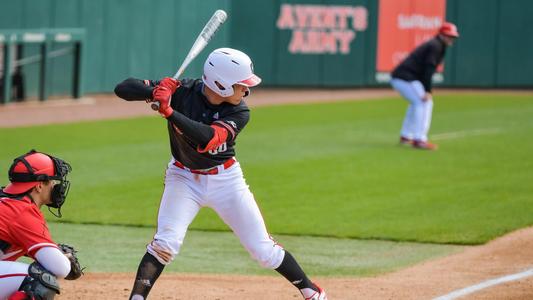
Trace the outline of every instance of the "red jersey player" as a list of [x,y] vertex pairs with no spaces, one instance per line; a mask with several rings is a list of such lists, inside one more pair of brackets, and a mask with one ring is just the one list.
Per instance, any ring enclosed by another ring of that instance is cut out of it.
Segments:
[[[65,178],[72,169],[68,163],[58,158],[33,150],[15,159],[9,170],[9,176],[10,184],[0,190],[0,300],[9,299],[53,299],[55,295],[59,293],[57,278],[64,278],[71,272],[71,264],[68,258],[59,250],[58,246],[52,239],[43,215],[39,208],[43,205],[57,209],[57,216],[61,216],[60,209],[64,203],[71,183]],[[30,265],[15,261],[22,256],[27,256],[35,260]]]

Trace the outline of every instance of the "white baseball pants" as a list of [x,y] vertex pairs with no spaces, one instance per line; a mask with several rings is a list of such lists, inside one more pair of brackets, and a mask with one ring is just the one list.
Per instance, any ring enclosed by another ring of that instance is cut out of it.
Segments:
[[24,263],[9,261],[0,261],[0,300],[4,300],[6,299],[18,290],[23,281],[28,274],[29,265]]
[[147,247],[147,251],[155,257],[161,264],[169,264],[178,253],[183,243],[188,227],[202,207],[209,207],[213,209],[238,237],[241,243],[254,259],[258,261],[262,267],[276,269],[281,263],[284,256],[284,251],[282,247],[275,243],[268,233],[262,216],[253,196],[244,178],[239,163],[235,162],[230,168],[224,169],[219,165],[219,173],[215,175],[201,175],[176,167],[173,160],[169,163],[166,173],[164,190],[159,209],[157,231],[152,242]]
[[432,99],[428,99],[427,101],[423,101],[422,98],[425,93],[425,89],[420,81],[407,81],[396,78],[392,78],[391,83],[392,87],[400,93],[409,103],[403,123],[401,131],[401,136],[411,139],[427,142],[428,138],[428,133],[431,123],[433,103]]

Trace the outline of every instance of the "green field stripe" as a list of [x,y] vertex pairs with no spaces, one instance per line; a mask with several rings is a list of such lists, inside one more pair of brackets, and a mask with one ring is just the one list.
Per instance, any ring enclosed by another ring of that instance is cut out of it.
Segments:
[[[275,239],[294,255],[310,276],[369,276],[402,268],[429,259],[447,255],[462,250],[462,246],[437,245],[410,243],[399,243],[383,241],[361,241],[357,240],[276,235]],[[49,226],[55,241],[75,245],[79,251],[79,258],[82,264],[87,267],[86,272],[135,272],[141,257],[145,252],[145,247],[154,234],[154,228],[50,223]],[[186,237],[182,250],[173,263],[165,268],[165,272],[257,274],[279,276],[274,271],[261,268],[247,253],[233,234],[225,232],[208,232],[191,230]]]

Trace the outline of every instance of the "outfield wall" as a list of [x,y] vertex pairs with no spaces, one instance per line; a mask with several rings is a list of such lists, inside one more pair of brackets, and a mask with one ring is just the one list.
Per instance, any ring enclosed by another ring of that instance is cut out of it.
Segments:
[[[364,86],[382,85],[386,80],[386,74],[380,75],[379,64],[387,70],[387,59],[396,64],[404,53],[388,53],[386,47],[407,50],[433,35],[443,19],[451,21],[458,25],[461,36],[447,54],[442,75],[434,79],[445,85],[455,87],[533,87],[533,54],[533,1],[523,0],[362,0],[342,1],[299,0],[269,1],[258,5],[255,1],[233,0],[232,4],[233,22],[231,43],[239,47],[248,49],[256,61],[256,68],[261,71],[266,83],[275,85]],[[336,23],[324,21],[331,14],[338,18]],[[328,42],[333,37],[337,39],[336,47]],[[382,57],[388,55],[400,57]],[[314,38],[323,40],[316,42]],[[343,39],[350,40],[346,44]]]
[[[128,76],[136,76],[146,78],[157,78],[174,73],[207,20],[217,8],[230,11],[229,0],[176,1],[171,0],[40,0],[0,0],[0,29],[64,28],[75,27],[86,28],[87,40],[85,60],[84,91],[89,92],[111,92],[116,83]],[[72,55],[52,59],[49,73],[51,86],[50,91],[52,95],[70,90],[72,82]],[[28,85],[27,89],[30,96],[37,94],[38,65],[34,64],[24,67]],[[229,26],[225,25],[217,34],[210,45],[206,49],[206,53],[218,46],[229,44]],[[193,75],[198,75],[203,64],[202,58],[191,64],[188,71]],[[24,51],[24,56],[30,56],[38,53],[39,48],[29,46]]]
[[[155,78],[173,73],[206,21],[215,9],[225,9],[229,14],[229,19],[197,60],[193,62],[185,75],[198,76],[207,53],[216,47],[229,46],[246,50],[254,60],[256,72],[263,77],[265,85],[285,86],[363,87],[386,86],[388,70],[415,45],[430,37],[444,18],[458,24],[461,35],[455,46],[449,49],[442,72],[435,77],[436,82],[452,87],[501,87],[506,88],[533,87],[533,56],[529,54],[533,48],[533,3],[527,0],[340,0],[336,1],[314,0],[255,1],[235,0],[178,1],[172,0],[22,0],[18,1],[0,0],[0,29],[76,27],[87,29],[86,62],[83,76],[85,92],[109,92],[118,81],[128,76]],[[51,95],[70,90],[71,84],[72,55],[53,59],[48,73]],[[23,68],[27,83],[27,95],[36,95],[37,65],[28,65]],[[39,50],[26,46],[23,56],[35,54]]]

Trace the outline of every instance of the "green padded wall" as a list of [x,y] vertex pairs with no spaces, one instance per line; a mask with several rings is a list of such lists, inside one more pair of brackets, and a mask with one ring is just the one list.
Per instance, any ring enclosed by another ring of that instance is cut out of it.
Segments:
[[[22,29],[72,27],[81,27],[87,29],[87,41],[85,48],[84,91],[89,92],[111,92],[116,83],[129,76],[148,78],[160,78],[164,76],[173,75],[191,47],[199,32],[216,9],[229,10],[228,0],[187,1],[183,0],[67,0],[22,0],[18,1],[0,0],[0,29]],[[69,55],[51,59],[46,79],[50,85],[49,94],[69,94],[72,83],[73,56]],[[229,45],[230,25],[224,25],[197,60],[191,64],[185,75],[196,77],[200,76],[206,55],[215,48]],[[22,68],[26,77],[28,96],[37,95],[38,64],[30,64]],[[24,57],[35,55],[39,50],[39,46],[26,46],[24,52]],[[58,50],[57,46],[51,50]]]
[[[203,62],[210,50],[225,46],[241,49],[250,55],[254,61],[256,72],[263,78],[265,86],[302,86],[347,87],[381,86],[375,80],[378,0],[274,0],[270,1],[220,0],[193,1],[177,0],[0,0],[0,29],[15,29],[77,27],[85,28],[87,32],[83,80],[85,92],[110,92],[116,83],[129,76],[148,78],[160,78],[174,73],[205,23],[216,9],[227,10],[229,17],[212,41],[187,70],[183,77],[197,77],[201,75]],[[448,0],[446,7],[447,19],[458,25],[461,36],[448,52],[445,62],[444,85],[462,87],[533,87],[533,78],[530,74],[533,67],[533,0]],[[356,31],[348,54],[305,54],[288,52],[293,30],[276,28],[282,4],[296,5],[349,6],[364,6],[369,14],[365,31]],[[69,94],[72,87],[72,54],[51,59],[47,75],[50,94]],[[28,94],[33,97],[37,94],[38,64],[24,65]],[[26,57],[38,54],[38,46],[27,46],[22,54]]]
[[447,16],[456,23],[460,31],[460,37],[449,51],[446,63],[446,71],[445,84],[454,83],[459,86],[473,86],[488,87],[496,85],[496,68],[495,59],[497,52],[497,35],[495,34],[498,30],[498,0],[471,0],[465,1],[448,2],[455,5],[449,5]]
[[498,40],[497,56],[495,57],[494,62],[497,66],[496,78],[498,87],[533,87],[533,78],[532,74],[533,66],[533,1],[525,0],[508,0],[499,2],[500,15],[498,21],[499,31],[496,31]]

